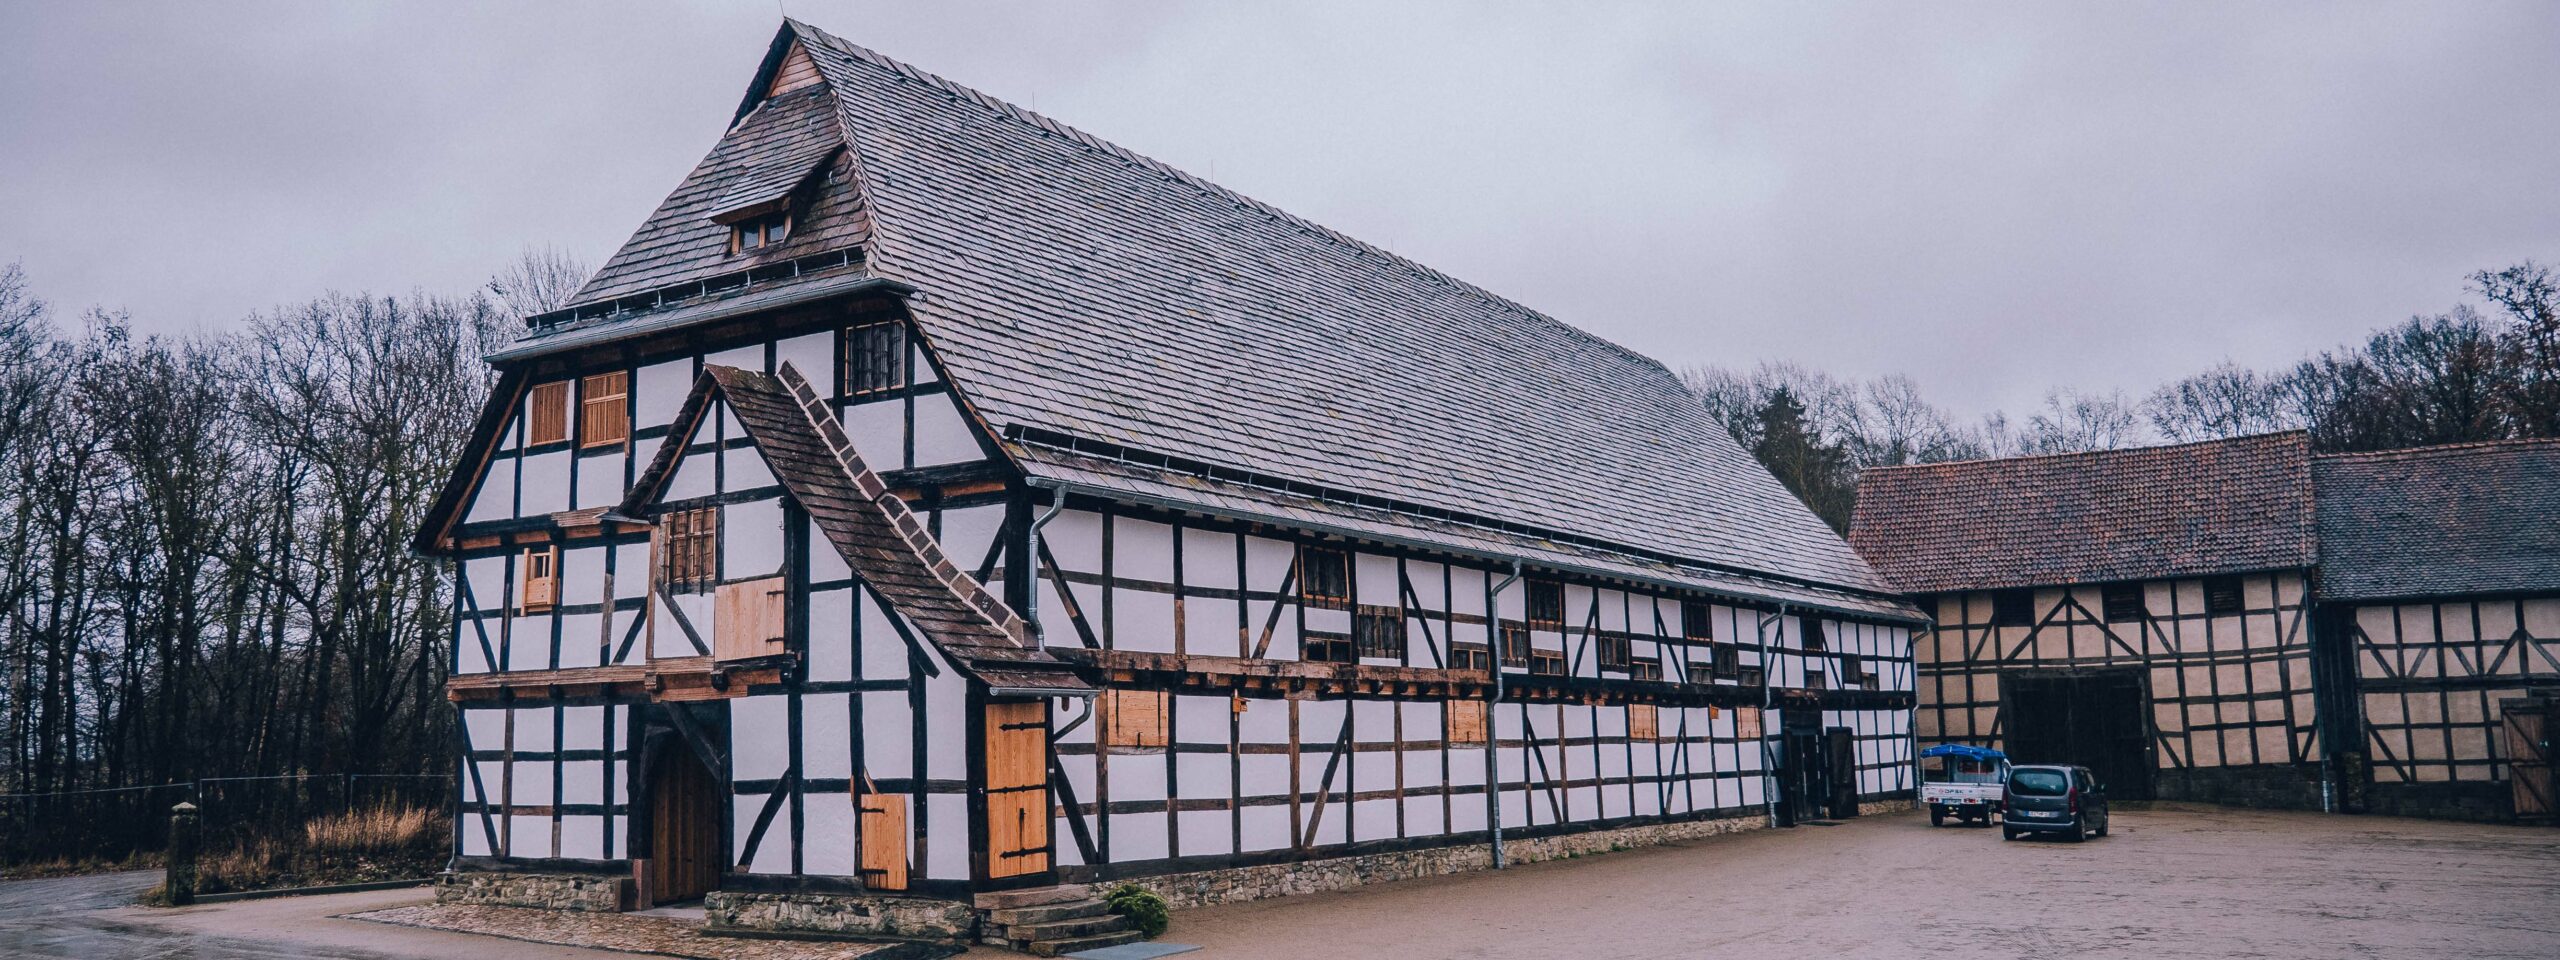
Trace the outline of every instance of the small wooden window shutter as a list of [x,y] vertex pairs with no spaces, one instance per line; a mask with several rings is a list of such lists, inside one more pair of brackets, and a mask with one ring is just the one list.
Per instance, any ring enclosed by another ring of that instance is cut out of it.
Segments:
[[528,426],[526,440],[528,447],[567,441],[568,437],[567,402],[569,385],[567,381],[554,381],[536,385],[530,391],[527,410]]
[[1164,691],[1115,689],[1105,692],[1106,714],[1104,719],[1108,728],[1107,747],[1161,747],[1167,745],[1169,728]]
[[617,371],[584,377],[582,381],[579,426],[581,448],[623,443],[629,435],[629,420],[626,403],[628,392],[628,372]]
[[1631,740],[1641,742],[1658,740],[1658,711],[1655,704],[1630,704],[1627,708],[1628,735]]
[[558,593],[557,547],[547,545],[528,548],[522,557],[519,605],[520,612],[531,613],[551,610],[556,604]]
[[1483,744],[1487,738],[1487,705],[1484,701],[1462,700],[1446,701],[1447,732],[1446,742],[1452,744]]
[[1761,712],[1760,708],[1753,706],[1735,707],[1735,725],[1737,738],[1745,740],[1755,740],[1763,737]]
[[719,585],[715,595],[715,660],[751,659],[785,652],[786,578],[781,575]]

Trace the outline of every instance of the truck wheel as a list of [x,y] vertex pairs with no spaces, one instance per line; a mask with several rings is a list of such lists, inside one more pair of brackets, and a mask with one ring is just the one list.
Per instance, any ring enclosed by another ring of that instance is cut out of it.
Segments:
[[1945,815],[1943,810],[1936,807],[1932,807],[1929,814],[1931,823],[1933,827],[1943,826]]
[[2019,833],[2015,830],[2004,826],[2002,830],[2003,841],[2016,841],[2019,837]]

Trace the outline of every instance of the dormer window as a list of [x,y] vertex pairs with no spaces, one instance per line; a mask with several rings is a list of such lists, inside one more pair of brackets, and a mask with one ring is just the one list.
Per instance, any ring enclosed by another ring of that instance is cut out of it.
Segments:
[[755,250],[781,243],[788,237],[791,226],[791,218],[788,212],[778,212],[740,222],[733,226],[732,253],[741,253]]

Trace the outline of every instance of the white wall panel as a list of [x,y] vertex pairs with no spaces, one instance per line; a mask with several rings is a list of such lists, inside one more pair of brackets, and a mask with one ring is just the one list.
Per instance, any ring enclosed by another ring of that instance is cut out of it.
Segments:
[[950,395],[935,394],[916,397],[914,413],[914,467],[925,467],[978,461],[985,457],[977,442],[973,429],[960,412]]
[[835,366],[834,342],[840,334],[833,330],[823,330],[777,341],[775,345],[775,372],[779,372],[783,363],[788,362],[807,380],[821,397],[834,397],[839,378]]
[[803,869],[805,873],[823,876],[854,876],[858,874],[859,860],[856,847],[857,821],[850,793],[804,794]]
[[849,693],[814,693],[802,695],[802,774],[805,779],[851,779],[853,775],[850,755],[851,737]]
[[901,400],[892,399],[858,403],[844,408],[839,414],[839,420],[860,456],[876,471],[901,469],[905,463],[905,403]]
[[502,455],[491,460],[475,490],[471,504],[465,515],[465,522],[478,522],[509,519],[515,515],[516,458],[512,455]]
[[541,858],[551,856],[552,822],[548,816],[509,816],[500,818],[508,838],[507,856],[523,858]]
[[608,452],[593,453],[580,456],[577,464],[576,497],[573,507],[580,509],[615,506],[622,500],[625,489],[625,462],[622,448],[618,444]]
[[569,509],[569,461],[571,454],[563,449],[526,456],[523,461],[520,513],[524,516],[539,516]]

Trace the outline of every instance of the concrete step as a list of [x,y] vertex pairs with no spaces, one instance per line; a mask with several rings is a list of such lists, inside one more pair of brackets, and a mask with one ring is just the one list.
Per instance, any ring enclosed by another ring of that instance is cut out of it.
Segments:
[[1005,934],[1008,940],[1018,942],[1056,941],[1133,929],[1128,919],[1119,915],[1106,913],[1101,915],[1009,926]]
[[1056,957],[1080,951],[1137,942],[1145,938],[1137,930],[1121,931],[1060,940],[1049,940],[1035,941],[1029,944],[1029,952],[1036,956],[1047,957]]
[[1090,899],[1091,887],[1083,884],[1063,884],[1048,887],[981,893],[975,895],[973,903],[980,910],[1009,909],[1069,902]]
[[1077,901],[1031,906],[995,909],[989,911],[988,918],[992,923],[1009,927],[1024,924],[1034,924],[1102,915],[1108,912],[1108,906],[1103,901],[1087,899]]

